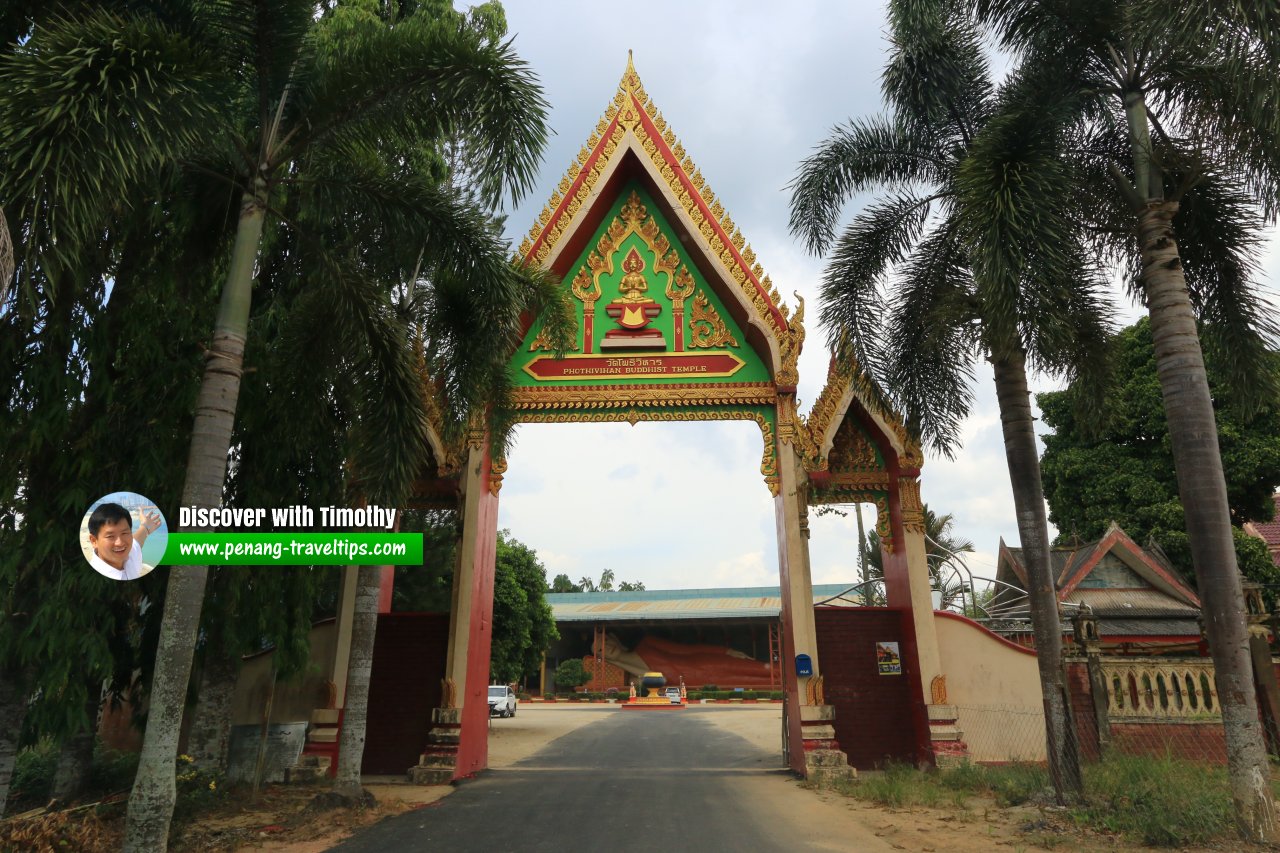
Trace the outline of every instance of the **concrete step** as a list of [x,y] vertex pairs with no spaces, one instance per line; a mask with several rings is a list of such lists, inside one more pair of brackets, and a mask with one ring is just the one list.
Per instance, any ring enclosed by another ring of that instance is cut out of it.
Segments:
[[415,766],[407,770],[407,777],[409,782],[420,785],[446,785],[451,783],[454,772],[453,768],[438,768]]

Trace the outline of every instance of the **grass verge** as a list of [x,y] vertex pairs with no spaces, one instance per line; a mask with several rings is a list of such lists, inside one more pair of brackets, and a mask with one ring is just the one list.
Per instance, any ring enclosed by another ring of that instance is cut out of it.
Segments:
[[[1116,755],[1085,767],[1085,793],[1082,800],[1061,814],[1074,826],[1156,846],[1178,846],[1234,838],[1234,825],[1225,769],[1166,756],[1156,757]],[[836,783],[833,789],[838,793],[891,808],[967,808],[969,797],[992,798],[1000,808],[1030,803],[1051,804],[1053,799],[1046,768],[1028,764],[990,766],[967,764],[925,772],[903,764],[889,764],[883,771]]]

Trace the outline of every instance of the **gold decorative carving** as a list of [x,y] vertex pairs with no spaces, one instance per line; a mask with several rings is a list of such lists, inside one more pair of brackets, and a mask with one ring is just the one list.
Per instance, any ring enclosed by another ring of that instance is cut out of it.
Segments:
[[613,274],[615,267],[615,257],[625,239],[636,233],[655,256],[654,273],[667,276],[667,291],[684,286],[677,280],[677,271],[682,269],[678,252],[672,248],[666,236],[662,234],[655,218],[649,215],[637,192],[633,190],[618,214],[611,222],[571,284],[573,294],[583,301],[593,303],[601,297],[600,276]]
[[685,265],[681,265],[673,280],[669,281],[664,294],[673,301],[673,310],[677,312],[682,311],[684,302],[693,292],[696,283]]
[[933,678],[931,682],[931,704],[938,705],[948,705],[947,698],[946,678],[945,675],[938,675]]
[[690,313],[689,324],[691,335],[689,344],[691,348],[739,347],[739,343],[730,332],[716,310],[711,304],[705,292],[699,291],[694,299]]
[[899,501],[902,513],[904,527],[908,532],[925,533],[925,522],[919,482],[915,477],[904,477],[899,479]]
[[876,448],[871,440],[856,422],[846,417],[836,432],[828,459],[828,466],[833,474],[873,472],[883,474],[884,467],[877,455]]
[[441,679],[442,695],[440,708],[445,709],[453,709],[457,707],[456,700],[457,689],[454,680],[446,677]]
[[[551,251],[571,225],[574,216],[591,192],[628,131],[633,133],[640,146],[687,215],[694,230],[703,235],[731,281],[735,282],[754,308],[764,327],[781,334],[788,331],[786,310],[736,225],[725,213],[724,208],[649,97],[630,59],[606,112],[564,176],[559,187],[521,245],[519,254],[525,261],[544,265]],[[562,204],[572,190],[574,202]]]
[[601,297],[601,291],[594,277],[586,266],[580,268],[571,284],[571,293],[589,307]]
[[545,387],[521,387],[512,390],[509,400],[512,408],[518,411],[549,411],[612,408],[627,406],[647,408],[661,406],[767,406],[773,404],[776,396],[770,383],[744,383],[732,385],[660,384],[653,383],[615,387],[593,386]]
[[[543,327],[530,343],[529,352],[536,352],[541,351],[554,352],[554,347],[549,335],[549,329]],[[575,342],[573,346],[568,349],[568,352],[580,352],[582,347],[580,342]]]
[[[787,322],[786,330],[778,334],[780,363],[777,381],[779,385],[793,387],[798,384],[798,360],[802,350],[805,337],[803,322],[804,312],[804,299],[796,292],[797,306],[795,313]],[[783,316],[787,315],[784,309]]]
[[816,675],[809,678],[806,688],[806,696],[809,705],[816,706],[825,705],[824,686],[824,677],[820,675]]
[[503,457],[497,457],[491,461],[489,484],[489,490],[492,496],[496,496],[499,494],[503,480],[503,476],[507,470],[508,466],[507,460]]
[[[809,471],[825,470],[831,460],[821,455],[821,448],[844,398],[852,390],[854,401],[866,412],[873,415],[887,426],[899,443],[898,459],[901,467],[918,469],[923,463],[923,455],[918,442],[910,436],[898,415],[887,404],[879,391],[855,365],[850,364],[842,368],[839,359],[833,358],[829,366],[827,381],[806,421],[806,430],[804,463]],[[848,418],[847,410],[840,416]]]
[[896,551],[896,544],[893,536],[888,497],[883,495],[876,498],[875,503],[877,509],[876,530],[882,544],[882,548],[891,553]]
[[739,420],[754,420],[762,431],[763,449],[760,471],[772,495],[776,497],[779,493],[780,485],[777,469],[777,459],[773,427],[762,413],[732,409],[724,410],[690,411],[648,410],[633,407],[626,410],[581,412],[532,412],[519,414],[518,420],[527,423],[568,423],[625,422],[633,425],[641,421],[658,422]]
[[484,414],[480,412],[473,412],[468,421],[468,426],[466,434],[466,443],[468,447],[475,450],[479,450],[483,448],[487,431]]

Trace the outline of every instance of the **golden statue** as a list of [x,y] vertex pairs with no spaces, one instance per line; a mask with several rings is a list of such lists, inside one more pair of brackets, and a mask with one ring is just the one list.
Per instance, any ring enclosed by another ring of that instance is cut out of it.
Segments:
[[659,330],[648,327],[650,322],[661,313],[661,306],[647,295],[648,284],[643,272],[646,265],[639,252],[633,246],[623,260],[622,267],[624,274],[619,286],[621,296],[611,301],[605,308],[605,313],[621,327],[607,332],[601,346],[601,350],[662,350],[666,348],[665,338]]

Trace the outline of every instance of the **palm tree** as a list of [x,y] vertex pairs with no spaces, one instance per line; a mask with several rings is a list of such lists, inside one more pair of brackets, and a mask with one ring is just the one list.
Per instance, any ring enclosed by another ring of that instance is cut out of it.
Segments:
[[[960,538],[953,533],[955,518],[949,513],[939,517],[926,503],[923,507],[925,535],[925,549],[931,583],[942,594],[941,609],[948,609],[964,592],[963,580],[954,580],[954,572],[943,571],[962,554],[974,552],[973,543],[966,539]],[[883,556],[879,534],[874,529],[865,539],[859,561],[866,566],[867,579],[884,577]],[[871,592],[865,587],[864,596]]]
[[[1278,331],[1251,282],[1260,212],[1273,220],[1280,201],[1280,42],[1275,37],[1280,11],[1275,4],[1221,4],[1200,0],[977,0],[978,12],[1022,63],[1010,86],[1008,115],[994,126],[967,166],[968,195],[985,223],[1002,223],[978,234],[972,249],[983,265],[1007,265],[1010,245],[1031,252],[1053,252],[1061,237],[1055,229],[1027,226],[1049,202],[1088,197],[1101,219],[1097,229],[1107,248],[1128,260],[1134,292],[1148,307],[1182,503],[1222,704],[1231,789],[1239,827],[1247,838],[1263,842],[1277,833],[1268,762],[1255,700],[1242,595],[1211,398],[1197,328],[1198,316],[1211,345],[1224,353],[1236,388],[1256,402],[1276,393],[1265,369],[1266,344]],[[1072,181],[1053,194],[1010,194],[989,205],[992,177],[1004,170],[1002,148],[1030,127],[1038,134],[1075,138]]]
[[[22,220],[32,224],[22,247],[30,263],[63,264],[94,236],[106,212],[128,208],[139,190],[179,173],[216,177],[240,202],[198,400],[182,505],[221,505],[242,370],[254,279],[262,251],[282,230],[342,222],[363,233],[377,232],[379,247],[412,247],[425,255],[427,270],[469,284],[460,304],[469,313],[471,334],[449,356],[502,349],[530,300],[527,279],[507,264],[505,247],[484,212],[442,184],[430,147],[443,138],[466,138],[477,169],[477,196],[487,204],[527,190],[545,135],[545,107],[532,75],[511,50],[454,15],[423,12],[389,23],[363,7],[340,6],[317,20],[312,3],[223,1],[168,4],[135,12],[79,9],[42,27],[0,65],[0,114],[22,118],[0,124],[0,149],[15,168],[0,179],[0,197],[15,199]],[[164,849],[174,800],[173,763],[208,567],[180,567],[170,572],[144,748],[129,810],[126,850]],[[341,255],[314,239],[306,246],[345,310],[369,333],[369,364],[410,380],[386,345],[387,318],[362,256]],[[383,445],[385,467],[366,470],[384,495],[403,491],[426,452],[421,428],[394,447]],[[474,398],[466,382],[457,382],[463,404]]]
[[[815,254],[831,253],[823,280],[821,317],[838,357],[858,364],[933,450],[950,456],[972,401],[973,360],[981,353],[992,363],[1022,546],[1028,557],[1031,605],[1045,712],[1051,775],[1060,800],[1079,792],[1081,780],[1061,662],[1061,627],[1049,553],[1050,544],[1027,379],[1028,365],[1061,375],[1099,373],[1107,330],[1097,293],[1098,277],[1076,242],[1064,242],[1066,275],[1031,257],[1015,277],[998,282],[973,265],[967,249],[968,223],[957,180],[974,142],[998,107],[973,19],[933,2],[890,3],[892,52],[882,82],[891,115],[842,125],[803,165],[793,185],[791,227]],[[1055,148],[1035,144],[1020,151],[1023,180],[1060,169]],[[882,188],[890,191],[858,214],[837,239],[836,224],[842,205],[856,192]]]

